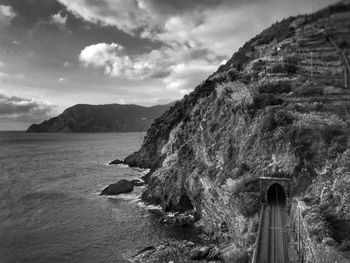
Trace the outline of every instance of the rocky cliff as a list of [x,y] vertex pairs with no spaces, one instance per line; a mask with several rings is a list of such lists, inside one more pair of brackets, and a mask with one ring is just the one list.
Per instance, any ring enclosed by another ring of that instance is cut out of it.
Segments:
[[344,1],[313,14],[289,18],[273,25],[249,41],[209,78],[195,88],[194,92],[178,102],[152,124],[140,150],[125,159],[128,165],[151,168],[148,180],[148,188],[143,196],[145,200],[158,203],[167,211],[193,210],[200,225],[209,233],[215,234],[221,243],[230,242],[237,249],[249,254],[253,249],[257,229],[260,204],[258,178],[262,176],[280,176],[292,179],[292,196],[307,199],[311,207],[303,214],[316,220],[309,220],[312,240],[322,242],[328,238],[334,239],[337,250],[350,251],[350,138],[350,89],[349,84],[350,30],[350,3]]
[[146,131],[154,120],[163,114],[171,105],[159,105],[151,107],[145,107],[134,105],[121,105],[117,104],[101,105],[93,105],[79,104],[65,110],[63,113],[56,117],[50,119],[39,124],[33,124],[28,128],[27,132],[127,132]]

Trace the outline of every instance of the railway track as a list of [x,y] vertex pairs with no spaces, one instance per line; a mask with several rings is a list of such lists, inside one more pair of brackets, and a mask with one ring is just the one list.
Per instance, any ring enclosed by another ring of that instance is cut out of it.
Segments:
[[263,211],[261,224],[260,231],[258,238],[256,256],[253,263],[288,263],[287,242],[287,234],[284,229],[286,224],[286,216],[284,206],[279,204],[276,202],[264,206]]

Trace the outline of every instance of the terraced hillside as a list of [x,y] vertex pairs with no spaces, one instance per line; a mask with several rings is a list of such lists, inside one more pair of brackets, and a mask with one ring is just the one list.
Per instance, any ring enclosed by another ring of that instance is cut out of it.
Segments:
[[350,5],[347,0],[310,15],[289,18],[273,25],[249,41],[225,64],[181,101],[177,103],[153,123],[140,150],[124,160],[131,165],[152,168],[148,180],[148,188],[142,198],[151,202],[159,203],[167,211],[192,210],[200,225],[209,233],[219,238],[221,244],[229,243],[239,253],[252,254],[256,238],[260,207],[259,176],[269,176],[290,178],[292,182],[292,197],[305,200],[308,207],[303,215],[308,221],[311,244],[321,244],[310,247],[309,251],[317,255],[331,244],[340,253],[348,254],[350,249],[350,138],[350,96],[348,63],[350,56]]

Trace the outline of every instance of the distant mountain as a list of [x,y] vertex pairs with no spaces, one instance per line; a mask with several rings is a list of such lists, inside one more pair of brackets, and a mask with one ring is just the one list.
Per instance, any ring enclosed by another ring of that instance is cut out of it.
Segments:
[[78,104],[67,109],[61,114],[58,116],[45,121],[40,124],[33,124],[28,128],[27,132],[129,132],[146,131],[155,119],[161,116],[173,104],[162,105],[158,105],[150,107],[146,107],[135,105],[122,105],[118,104],[96,105]]

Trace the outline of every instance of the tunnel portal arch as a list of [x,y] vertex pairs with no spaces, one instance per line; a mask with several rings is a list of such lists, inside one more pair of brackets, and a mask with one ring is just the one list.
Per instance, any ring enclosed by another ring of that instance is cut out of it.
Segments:
[[[291,180],[290,178],[272,177],[259,177],[260,181],[261,201],[262,203],[267,204],[271,201],[276,201],[276,189],[277,191],[277,201],[281,202],[285,205],[289,203],[290,193],[290,188]],[[274,193],[275,197],[271,194]]]
[[272,204],[286,205],[286,196],[285,191],[282,185],[278,183],[272,183],[274,184],[270,185],[267,191],[267,203]]

